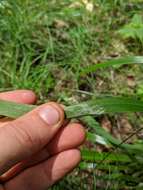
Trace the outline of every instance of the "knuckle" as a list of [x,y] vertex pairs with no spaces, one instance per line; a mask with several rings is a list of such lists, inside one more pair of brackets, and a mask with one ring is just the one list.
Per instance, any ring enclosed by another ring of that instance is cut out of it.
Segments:
[[27,148],[27,152],[28,150],[32,151],[36,151],[34,150],[37,149],[41,146],[41,141],[40,137],[39,137],[35,134],[34,134],[27,128],[24,126],[23,128],[23,125],[19,126],[20,125],[15,124],[15,122],[10,122],[8,125],[9,131],[13,137],[14,138],[16,139],[17,143],[18,143],[23,147]]

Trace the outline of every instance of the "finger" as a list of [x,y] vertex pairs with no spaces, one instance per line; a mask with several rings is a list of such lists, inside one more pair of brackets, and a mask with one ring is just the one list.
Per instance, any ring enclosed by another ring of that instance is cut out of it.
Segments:
[[84,142],[85,138],[85,131],[82,125],[78,123],[71,123],[66,127],[62,128],[52,140],[42,151],[31,157],[29,159],[17,164],[17,165],[10,169],[10,170],[0,177],[1,182],[2,181],[6,181],[13,177],[19,173],[26,168],[32,166],[49,158],[50,156],[66,150],[75,148],[79,146]]
[[0,99],[3,100],[11,101],[19,103],[31,104],[35,103],[36,99],[36,95],[30,90],[17,90],[13,91],[5,92],[0,93]]
[[63,123],[64,115],[63,111],[58,104],[51,102],[38,107],[34,110],[23,116],[14,121],[10,122],[5,126],[0,128],[0,164],[1,162],[0,169],[0,174],[4,173],[6,171],[14,165],[19,162],[31,156],[35,153],[39,151],[49,142],[59,129]]
[[0,118],[0,127],[3,127],[4,126],[11,121],[15,120],[14,119],[5,117],[1,117],[3,118]]
[[45,148],[45,149],[49,154],[50,156],[58,153],[65,150],[75,148],[79,146],[84,142],[85,138],[85,132],[84,128],[81,124],[77,123],[69,123],[67,127],[63,128],[56,136],[54,140],[53,138],[52,140]]
[[81,158],[79,150],[75,149],[71,149],[60,153],[59,154],[52,157],[48,160],[42,163],[31,168],[27,169],[19,175],[13,179],[8,182],[4,185],[5,189],[14,190],[12,189],[31,190],[42,190],[47,188],[54,184],[56,182],[63,177],[75,167],[76,167],[78,163],[79,163]]

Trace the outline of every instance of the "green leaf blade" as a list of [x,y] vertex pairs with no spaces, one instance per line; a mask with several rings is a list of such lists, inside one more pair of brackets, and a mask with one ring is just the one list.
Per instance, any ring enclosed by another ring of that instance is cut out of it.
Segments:
[[[98,162],[103,160],[103,159],[109,154],[104,152],[100,153],[96,151],[92,151],[87,149],[84,149],[81,151],[83,160],[85,161],[96,162],[94,161]],[[131,159],[125,154],[111,153],[106,159],[107,162],[122,162],[127,163],[131,162]]]
[[20,104],[13,102],[6,101],[2,100],[0,100],[0,116],[4,116],[15,119],[16,118],[17,118],[23,115],[37,107],[38,106],[32,105]]
[[94,72],[98,69],[109,68],[107,67],[118,65],[118,66],[132,64],[143,64],[143,56],[129,56],[127,57],[123,57],[116,59],[112,59],[108,61],[105,61],[105,62],[93,65],[91,65],[82,69],[81,75],[83,75]]

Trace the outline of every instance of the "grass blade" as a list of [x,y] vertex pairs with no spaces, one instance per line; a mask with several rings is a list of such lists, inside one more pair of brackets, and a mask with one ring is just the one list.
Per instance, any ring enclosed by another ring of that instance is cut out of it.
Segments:
[[[86,149],[84,149],[80,152],[82,153],[82,159],[83,157],[84,161],[88,161],[92,162],[93,160],[93,162],[102,161],[103,159],[108,153],[103,152],[101,153],[94,151]],[[106,160],[106,162],[120,162],[127,163],[131,162],[131,160],[126,154],[116,153],[111,153]]]
[[[99,98],[95,99],[85,102],[70,106],[65,107],[65,113],[67,118],[76,118],[91,115],[97,116],[98,115],[110,113],[116,113],[135,112],[143,112],[143,101],[138,100],[132,97],[127,98],[125,97],[102,97],[104,98]],[[2,116],[6,116],[12,118],[16,118],[28,112],[37,107],[38,106],[33,105],[17,104],[19,103],[10,102],[2,100],[0,100],[0,115]]]
[[110,113],[117,113],[136,112],[143,112],[143,101],[138,100],[132,97],[127,98],[125,97],[102,97],[104,98],[99,98],[89,101],[77,104],[77,105],[70,106],[65,108],[65,110],[67,118],[73,118],[90,115],[95,115],[93,116],[100,115]]
[[93,65],[91,65],[82,69],[81,75],[87,74],[93,72],[94,72],[98,69],[101,69],[116,65],[121,66],[121,65],[134,64],[143,64],[143,56],[132,56],[128,57],[124,57],[116,59],[114,59],[101,63]]
[[10,118],[14,118],[14,119],[19,117],[23,115],[28,112],[37,107],[38,106],[32,105],[21,104],[13,102],[12,102],[1,100],[0,101],[0,116],[5,116]]
[[107,163],[109,164],[106,163],[102,165],[98,165],[97,163],[92,162],[88,162],[82,161],[79,166],[81,169],[96,169],[94,168],[102,170],[105,171],[103,170],[108,171],[120,171],[124,170],[122,171],[129,169],[127,163],[125,166],[124,162],[122,166],[121,163],[117,165],[111,164]]
[[103,137],[106,141],[110,143],[117,148],[121,148],[128,152],[129,153],[136,153],[140,154],[143,153],[143,150],[142,145],[134,144],[128,144],[124,143],[121,141],[115,138],[109,133],[105,131],[106,130],[101,127],[100,126],[94,118],[90,116],[86,116],[81,118],[81,121],[90,128],[93,128],[95,130],[96,134]]
[[90,142],[97,143],[106,147],[110,147],[112,145],[107,141],[105,141],[107,140],[102,137],[93,133],[89,132],[87,132],[86,137],[87,135],[86,139],[90,141]]

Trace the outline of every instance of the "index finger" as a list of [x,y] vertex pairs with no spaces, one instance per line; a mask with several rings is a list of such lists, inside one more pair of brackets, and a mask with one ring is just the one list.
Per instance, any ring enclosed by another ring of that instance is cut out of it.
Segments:
[[31,104],[35,103],[36,101],[36,96],[34,92],[30,90],[16,90],[12,91],[4,92],[0,93],[0,98],[1,100],[5,100],[14,102],[18,103]]

